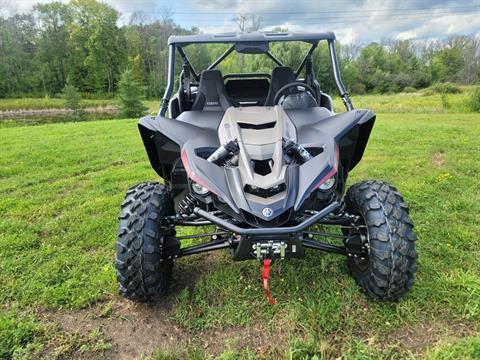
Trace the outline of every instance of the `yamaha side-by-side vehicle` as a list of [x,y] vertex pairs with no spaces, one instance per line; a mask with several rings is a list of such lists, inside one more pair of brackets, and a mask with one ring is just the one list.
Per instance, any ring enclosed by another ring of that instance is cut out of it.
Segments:
[[[300,258],[310,249],[345,255],[351,275],[369,298],[379,300],[397,300],[412,287],[416,266],[415,235],[407,204],[395,188],[379,180],[365,180],[346,188],[348,173],[361,161],[376,115],[370,110],[354,109],[340,77],[333,33],[267,33],[173,36],[168,39],[169,52],[168,83],[158,116],[148,116],[139,120],[139,128],[151,165],[164,182],[144,182],[130,188],[122,205],[116,250],[116,269],[121,295],[134,300],[150,300],[167,293],[175,258],[221,249],[229,249],[234,260],[259,259],[263,264],[263,283],[268,300],[273,301],[268,292],[268,273],[270,264],[274,259]],[[323,92],[314,72],[312,58],[320,40],[328,43],[334,80],[347,111],[334,113],[331,97]],[[215,68],[233,52],[269,57],[272,64],[272,73],[247,73],[223,74]],[[196,72],[185,50],[191,44],[229,43],[229,48],[202,73]],[[269,50],[272,42],[300,41],[311,45],[297,69],[286,66]],[[176,236],[176,226],[210,226],[213,232],[186,236]],[[193,246],[180,246],[183,239],[205,239]],[[176,55],[183,63],[180,74],[175,74]],[[180,84],[177,92],[172,98],[173,86],[178,75]],[[327,225],[339,227],[342,232],[326,232]],[[320,242],[322,238],[336,239],[338,244]]]

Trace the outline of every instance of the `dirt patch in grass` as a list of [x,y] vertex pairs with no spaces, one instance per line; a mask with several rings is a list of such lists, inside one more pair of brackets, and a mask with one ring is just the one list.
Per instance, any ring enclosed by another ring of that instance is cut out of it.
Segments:
[[476,333],[472,329],[460,323],[442,322],[435,322],[433,323],[425,323],[402,327],[391,331],[387,334],[385,343],[398,343],[403,348],[415,354],[420,354],[427,348],[433,346],[440,341],[446,338],[462,338]]
[[222,352],[226,349],[233,350],[238,352],[247,348],[254,352],[257,356],[262,357],[266,356],[272,349],[272,345],[285,343],[288,334],[281,331],[279,326],[278,331],[271,331],[265,330],[259,323],[248,327],[231,327],[218,329],[208,330],[198,334],[202,340],[204,349],[210,354],[218,354]]
[[[169,310],[163,306],[163,302],[152,304],[137,304],[121,299],[117,299],[113,302],[99,304],[91,309],[72,311],[61,311],[49,312],[45,314],[46,320],[59,326],[60,334],[79,334],[86,344],[88,340],[88,334],[94,331],[99,331],[103,336],[103,342],[110,344],[109,349],[101,350],[91,350],[89,356],[98,358],[135,359],[144,354],[149,354],[158,348],[169,348],[176,347],[180,344],[185,344],[189,342],[190,334],[167,319]],[[70,354],[63,354],[68,356],[79,355],[82,351],[81,346],[75,346]],[[54,341],[51,347],[57,349],[62,345]],[[66,338],[60,335],[56,338]],[[57,351],[51,349],[53,354]]]
[[430,159],[431,163],[436,166],[440,168],[443,168],[447,166],[448,165],[445,159],[445,153],[442,151],[436,151],[431,155]]
[[[163,300],[153,304],[138,304],[122,299],[117,299],[111,302],[99,304],[90,309],[67,311],[44,312],[42,316],[46,322],[52,323],[58,328],[58,332],[47,348],[44,354],[54,358],[55,353],[59,358],[89,358],[136,359],[144,355],[149,355],[158,350],[173,350],[177,352],[190,346],[201,349],[206,353],[216,356],[227,349],[239,351],[247,348],[259,355],[266,355],[275,344],[280,344],[286,336],[281,330],[273,332],[265,330],[261,325],[245,327],[231,327],[211,329],[203,331],[193,331],[180,326],[169,319],[171,305]],[[102,334],[100,338],[92,339],[94,333]],[[102,348],[96,344],[107,344]]]
[[[175,274],[175,282],[168,297],[152,303],[137,303],[117,297],[82,310],[43,310],[37,315],[57,329],[56,334],[45,350],[46,357],[101,359],[136,359],[142,356],[151,354],[158,350],[170,350],[181,355],[181,351],[189,347],[193,347],[215,356],[228,349],[237,351],[248,348],[259,355],[267,354],[275,344],[280,344],[288,335],[280,328],[275,331],[265,330],[261,324],[245,327],[222,327],[204,330],[191,330],[179,325],[170,319],[175,305],[175,295],[185,288],[192,289],[200,274],[209,267],[211,262],[222,254],[210,253],[190,258],[188,264],[181,264]],[[94,340],[90,334],[97,334]]]

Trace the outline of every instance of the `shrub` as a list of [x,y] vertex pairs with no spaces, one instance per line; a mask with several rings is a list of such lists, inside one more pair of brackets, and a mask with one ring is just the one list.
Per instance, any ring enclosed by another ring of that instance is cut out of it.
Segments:
[[412,75],[413,83],[413,87],[417,88],[417,89],[421,88],[425,88],[431,85],[432,79],[431,74],[427,73],[427,69],[424,68],[417,71],[415,71]]
[[451,105],[449,101],[447,93],[441,93],[441,100],[443,109],[448,109],[452,106]]
[[480,86],[478,87],[476,87],[470,98],[470,107],[471,111],[476,112],[480,112]]
[[461,88],[453,83],[446,82],[444,83],[440,83],[434,84],[431,88],[434,92],[442,94],[442,93],[449,94],[457,94],[462,92]]
[[412,93],[417,92],[417,89],[413,88],[415,87],[408,86],[404,88],[403,91],[405,93]]
[[393,93],[399,90],[398,86],[393,81],[391,73],[387,72],[377,69],[373,75],[371,80],[376,92],[384,94],[387,93]]
[[426,88],[428,89],[423,89],[421,92],[423,96],[431,96],[435,94],[435,92],[430,88]]
[[141,86],[135,81],[131,70],[127,68],[124,72],[119,83],[118,96],[120,111],[121,115],[128,117],[138,117],[143,115],[146,113],[147,109],[143,103],[143,92]]
[[403,73],[399,73],[394,76],[394,81],[400,90],[404,89],[406,87],[410,87],[413,85],[413,81],[410,76],[409,74]]
[[351,86],[351,92],[355,94],[361,95],[366,93],[366,88],[364,84],[362,83],[356,83]]

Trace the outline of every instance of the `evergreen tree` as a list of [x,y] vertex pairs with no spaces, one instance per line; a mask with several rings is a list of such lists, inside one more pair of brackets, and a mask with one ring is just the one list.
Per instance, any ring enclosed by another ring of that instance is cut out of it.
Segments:
[[126,69],[122,75],[119,83],[118,92],[118,98],[120,110],[121,115],[127,117],[137,117],[141,116],[145,114],[147,110],[142,101],[143,97],[142,89],[135,80],[132,72],[130,69]]
[[73,85],[68,82],[63,91],[63,93],[65,100],[65,108],[72,110],[73,114],[73,118],[78,119],[83,118],[84,115],[83,108],[81,101],[82,100],[81,95],[78,91],[78,89]]

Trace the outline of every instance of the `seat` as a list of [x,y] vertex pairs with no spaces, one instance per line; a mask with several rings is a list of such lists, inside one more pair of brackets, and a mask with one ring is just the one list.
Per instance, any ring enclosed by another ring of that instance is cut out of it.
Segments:
[[197,94],[191,109],[193,111],[224,111],[232,105],[227,95],[222,75],[220,71],[216,70],[204,70],[201,74]]
[[271,77],[270,87],[265,101],[265,106],[273,106],[274,97],[280,88],[291,82],[295,82],[296,80],[295,74],[291,68],[287,66],[281,66],[273,69]]

